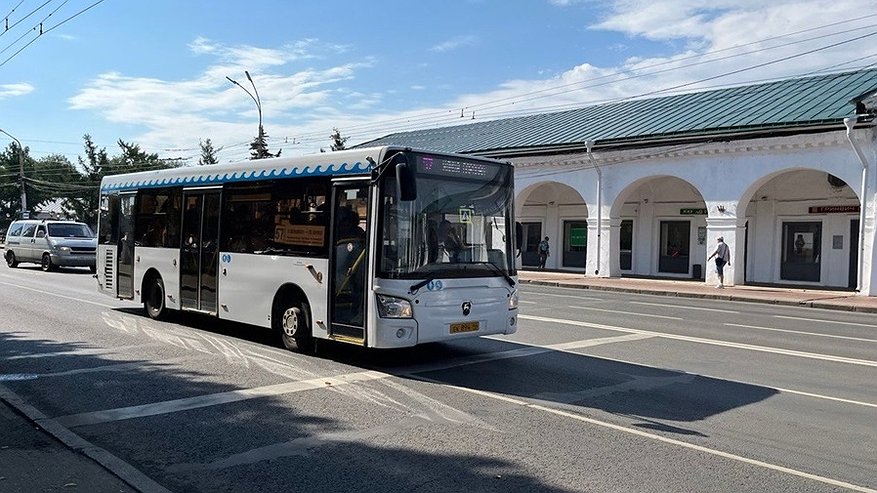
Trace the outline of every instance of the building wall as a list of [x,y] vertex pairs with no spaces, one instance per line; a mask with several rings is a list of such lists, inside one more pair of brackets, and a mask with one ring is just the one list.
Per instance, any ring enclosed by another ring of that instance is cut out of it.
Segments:
[[[542,221],[554,247],[559,246],[563,218],[588,218],[587,275],[614,276],[625,274],[651,276],[692,277],[695,265],[700,265],[707,282],[715,282],[715,271],[705,260],[721,235],[732,249],[732,263],[726,269],[726,283],[760,282],[787,283],[781,277],[783,222],[818,222],[821,226],[819,282],[788,282],[808,285],[846,287],[849,281],[850,221],[859,217],[857,212],[810,213],[810,207],[858,205],[862,187],[862,165],[842,131],[813,134],[621,151],[601,152],[598,146],[592,154],[527,157],[515,159],[518,217]],[[863,292],[870,293],[872,263],[877,262],[874,241],[877,141],[874,129],[856,129],[853,136],[863,147],[871,170],[867,179],[865,232],[860,240],[863,256]],[[659,271],[660,221],[689,221],[689,272],[670,274]],[[622,271],[619,259],[621,223],[633,219],[632,268]],[[581,198],[581,205],[550,200],[559,190]],[[830,173],[849,185],[845,187],[833,186],[826,180]],[[557,255],[546,267],[562,269]]]

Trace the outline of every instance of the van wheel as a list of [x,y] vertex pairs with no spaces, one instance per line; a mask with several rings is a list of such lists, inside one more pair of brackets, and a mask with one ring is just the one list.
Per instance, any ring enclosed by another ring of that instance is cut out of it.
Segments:
[[315,346],[309,318],[309,309],[308,304],[294,300],[285,300],[277,304],[272,319],[274,328],[279,334],[282,345],[289,350],[304,353],[313,353]]
[[165,318],[167,314],[167,309],[165,305],[165,291],[162,279],[157,276],[148,281],[144,290],[144,308],[148,316],[155,320],[160,320]]
[[12,251],[8,251],[6,254],[6,261],[7,265],[9,268],[13,268],[17,267],[19,263],[15,256],[15,255]]
[[50,254],[44,253],[42,257],[41,267],[44,272],[51,272],[57,270],[57,266],[52,263]]

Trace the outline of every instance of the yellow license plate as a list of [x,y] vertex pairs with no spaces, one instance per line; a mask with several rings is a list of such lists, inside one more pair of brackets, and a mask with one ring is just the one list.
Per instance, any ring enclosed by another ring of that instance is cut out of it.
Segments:
[[455,323],[450,324],[450,334],[479,331],[479,324],[478,320],[473,322],[469,322]]

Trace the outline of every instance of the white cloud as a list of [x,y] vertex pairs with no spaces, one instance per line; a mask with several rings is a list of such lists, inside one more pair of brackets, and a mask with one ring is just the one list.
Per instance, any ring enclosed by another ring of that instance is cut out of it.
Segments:
[[457,36],[434,46],[430,48],[430,51],[441,53],[464,47],[473,45],[477,43],[478,39],[475,35],[463,35],[461,36]]
[[[231,76],[249,88],[242,70],[249,69],[260,91],[271,148],[283,147],[285,156],[313,152],[327,145],[328,135],[335,126],[355,145],[396,131],[471,122],[472,110],[478,120],[565,109],[651,93],[659,89],[679,86],[686,91],[714,86],[796,75],[832,67],[874,53],[874,37],[774,64],[768,63],[870,32],[873,28],[807,41],[812,37],[873,24],[877,17],[765,41],[761,40],[867,15],[871,0],[778,0],[769,3],[750,0],[618,0],[600,3],[602,14],[590,28],[627,35],[623,46],[630,57],[614,65],[597,66],[585,59],[563,71],[548,71],[536,78],[507,80],[488,92],[458,94],[448,100],[393,112],[379,110],[386,100],[397,101],[410,95],[389,86],[380,93],[357,86],[357,76],[377,63],[373,58],[328,64],[328,54],[344,53],[345,47],[308,39],[280,47],[229,46],[204,38],[195,39],[188,47],[196,57],[210,57],[211,64],[190,80],[170,81],[111,73],[102,74],[70,100],[72,108],[97,111],[116,124],[145,126],[147,131],[132,138],[147,149],[188,148],[197,160],[198,139],[211,137],[223,160],[246,158],[248,141],[255,135],[257,114],[252,101],[239,88],[229,85],[224,76]],[[436,52],[479,42],[475,37],[458,37],[436,46]],[[642,56],[642,40],[651,40],[650,50],[661,49],[661,56]],[[457,91],[461,88],[439,81],[429,87],[441,92]],[[424,94],[415,83],[407,89]],[[744,69],[765,64],[756,70]],[[462,107],[466,118],[459,118]]]
[[14,83],[12,84],[0,84],[0,100],[29,94],[35,90],[34,86],[28,83]]

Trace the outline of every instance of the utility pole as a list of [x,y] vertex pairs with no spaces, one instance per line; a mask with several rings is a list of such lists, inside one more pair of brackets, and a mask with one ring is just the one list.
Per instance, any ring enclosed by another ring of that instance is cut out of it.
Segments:
[[245,74],[248,80],[250,81],[255,93],[255,96],[241,84],[227,76],[226,79],[246,92],[253,100],[257,108],[259,120],[258,128],[257,149],[258,157],[261,158],[265,157],[266,153],[264,138],[264,133],[262,121],[262,112],[261,101],[257,90],[253,80],[247,70],[245,70]]
[[27,204],[25,183],[24,170],[24,155],[22,143],[18,139],[2,129],[0,129],[1,132],[14,140],[18,146],[19,170],[19,174],[21,193],[21,212],[22,218],[27,209]]

